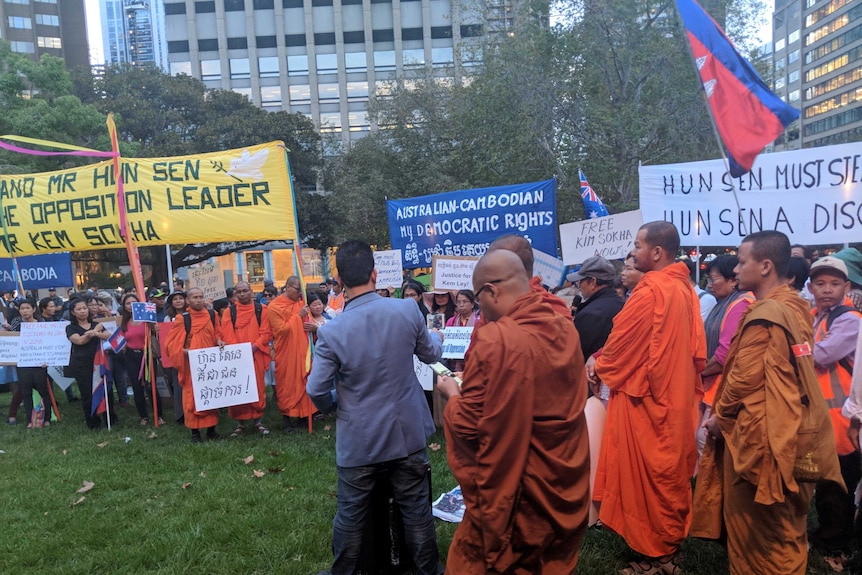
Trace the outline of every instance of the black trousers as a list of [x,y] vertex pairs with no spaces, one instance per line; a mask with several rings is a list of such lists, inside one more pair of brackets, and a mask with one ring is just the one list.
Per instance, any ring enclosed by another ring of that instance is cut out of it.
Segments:
[[[87,425],[91,429],[97,429],[101,426],[102,422],[100,418],[97,414],[91,414],[92,406],[92,391],[93,369],[77,368],[72,370],[73,376],[78,385],[81,397],[81,403]],[[112,422],[116,420],[115,406],[111,392],[111,381],[107,382],[108,387],[105,391],[107,398],[108,410],[111,415]]]
[[40,394],[44,408],[44,421],[50,422],[52,410],[52,405],[48,389],[48,380],[47,369],[42,367],[18,367],[18,373],[19,387],[23,396],[23,401],[25,408],[28,422],[32,422],[32,414],[34,406],[32,393],[34,389]]
[[854,496],[856,487],[862,477],[862,458],[858,452],[838,457],[842,475],[847,489],[846,493],[838,484],[822,481],[816,484],[814,501],[819,523],[819,528],[811,534],[811,541],[827,552],[849,551],[849,546],[854,537],[854,517],[855,513]]

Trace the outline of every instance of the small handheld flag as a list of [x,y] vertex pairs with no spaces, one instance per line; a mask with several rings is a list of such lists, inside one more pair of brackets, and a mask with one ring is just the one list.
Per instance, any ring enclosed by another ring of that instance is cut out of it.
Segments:
[[110,336],[107,341],[110,345],[110,347],[115,353],[119,353],[126,345],[126,340],[122,333],[122,330],[118,327]]
[[740,55],[719,25],[711,18],[695,0],[675,0],[686,32],[698,72],[706,94],[714,124],[726,149],[731,175],[737,177],[750,171],[757,155],[780,135],[788,125],[799,117],[799,110],[788,105],[769,89],[748,61]]
[[140,322],[151,322],[155,323],[157,320],[155,303],[149,302],[132,302],[132,320]]
[[108,369],[107,360],[103,350],[99,347],[95,357],[92,384],[91,417],[107,411],[107,383]]
[[603,203],[588,182],[583,171],[579,169],[579,174],[581,190],[581,195],[587,219],[602,217],[610,215]]

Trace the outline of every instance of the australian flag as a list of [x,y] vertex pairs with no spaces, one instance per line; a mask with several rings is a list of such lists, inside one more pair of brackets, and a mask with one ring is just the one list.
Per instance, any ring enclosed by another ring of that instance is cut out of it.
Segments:
[[107,388],[107,383],[109,371],[106,357],[103,349],[100,346],[95,357],[92,384],[91,416],[93,416],[106,412],[107,408],[106,399],[108,391]]
[[582,170],[579,169],[579,174],[581,190],[581,195],[587,219],[596,218],[610,215],[607,209],[601,200],[589,184]]
[[143,322],[151,322],[155,323],[157,321],[156,308],[155,303],[149,302],[132,302],[132,317],[134,321]]
[[756,157],[766,145],[774,141],[788,125],[799,117],[799,111],[786,103],[768,88],[748,61],[740,55],[719,25],[693,0],[676,0],[677,5],[709,104],[716,127],[727,151],[731,175],[740,176],[751,170]]

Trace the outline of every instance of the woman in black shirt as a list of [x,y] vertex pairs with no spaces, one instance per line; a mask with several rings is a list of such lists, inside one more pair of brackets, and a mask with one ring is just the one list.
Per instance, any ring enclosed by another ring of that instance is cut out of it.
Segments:
[[[66,375],[75,379],[78,385],[81,396],[81,402],[87,424],[90,429],[98,429],[101,425],[101,421],[98,416],[92,414],[92,388],[94,360],[102,340],[106,340],[110,335],[103,325],[92,321],[87,302],[83,299],[77,299],[70,304],[71,316],[71,322],[66,328],[66,334],[72,345],[69,364],[66,370]],[[109,391],[105,390],[108,399],[109,409],[113,423],[115,421],[113,401]]]

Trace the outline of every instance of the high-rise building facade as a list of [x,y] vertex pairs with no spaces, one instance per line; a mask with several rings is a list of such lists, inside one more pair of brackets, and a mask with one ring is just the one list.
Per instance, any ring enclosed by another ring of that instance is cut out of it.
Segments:
[[308,115],[322,131],[340,134],[343,144],[362,136],[373,128],[367,113],[369,94],[385,95],[399,82],[408,83],[430,73],[441,82],[459,82],[482,60],[481,44],[486,34],[507,32],[514,16],[509,0],[331,0],[165,0],[165,16],[170,74],[185,74],[199,78],[209,87],[234,90],[247,96],[255,104],[271,111],[284,110]]
[[144,65],[153,64],[167,71],[166,44],[164,22],[164,3],[160,0],[100,0],[103,47],[106,64],[128,63],[134,65]]
[[862,2],[851,0],[776,0],[773,18],[773,41],[774,85],[776,93],[789,103],[801,109],[801,119],[790,127],[784,140],[776,149],[795,149],[857,141],[862,141]]
[[9,42],[13,52],[24,54],[37,61],[43,53],[63,58],[68,68],[89,66],[89,51],[85,21],[83,0],[0,0],[0,37]]

